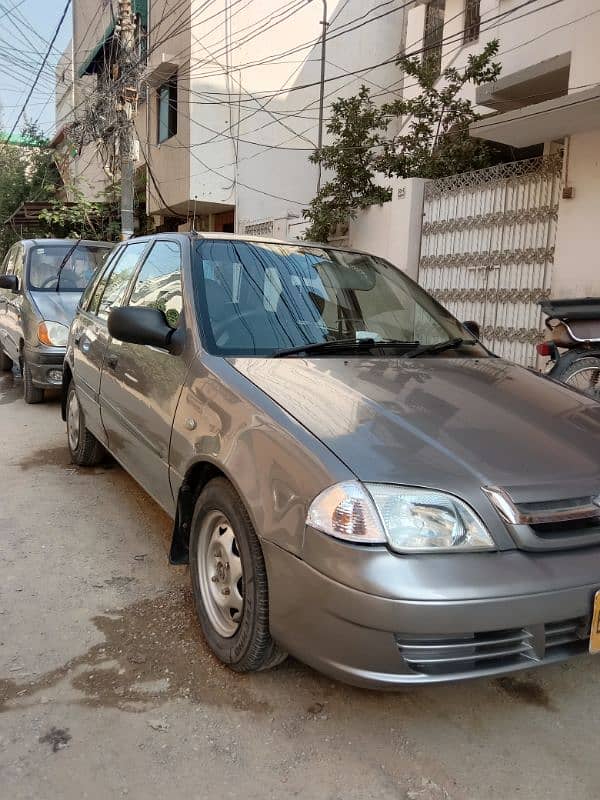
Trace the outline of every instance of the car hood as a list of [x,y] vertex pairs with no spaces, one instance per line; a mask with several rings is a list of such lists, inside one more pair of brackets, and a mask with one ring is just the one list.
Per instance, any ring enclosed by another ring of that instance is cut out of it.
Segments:
[[483,484],[507,487],[516,503],[575,497],[600,493],[600,404],[558,383],[519,366],[495,358],[473,359],[440,356],[413,360],[346,358],[279,359],[233,358],[232,365],[328,446],[361,480],[444,488],[464,496]]
[[58,322],[69,327],[75,315],[78,303],[82,293],[76,291],[62,292],[32,291],[31,295],[34,302],[43,319]]

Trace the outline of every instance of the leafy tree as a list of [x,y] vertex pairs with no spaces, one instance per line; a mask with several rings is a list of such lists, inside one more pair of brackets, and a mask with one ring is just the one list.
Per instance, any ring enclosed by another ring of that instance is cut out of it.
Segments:
[[469,100],[460,95],[467,84],[478,85],[496,80],[501,70],[501,65],[493,60],[499,49],[499,41],[493,40],[486,45],[480,54],[470,55],[466,67],[462,70],[449,66],[440,75],[427,59],[422,61],[416,57],[402,57],[398,62],[407,76],[416,80],[421,91],[412,98],[400,99],[383,106],[383,112],[391,117],[409,119],[407,133],[402,131],[386,140],[377,166],[386,176],[437,178],[491,165],[495,153],[486,141],[469,137],[469,125],[480,117]]
[[69,194],[74,197],[73,201],[66,203],[54,197],[50,202],[48,208],[40,212],[40,217],[47,225],[48,231],[46,235],[58,238],[78,238],[114,241],[118,240],[120,228],[119,215],[118,187],[114,186],[105,192],[101,200],[97,201],[89,201],[79,189],[71,187]]
[[327,126],[327,131],[333,139],[332,143],[313,153],[309,160],[333,172],[332,177],[325,182],[304,215],[311,222],[305,237],[319,241],[327,241],[337,224],[345,224],[356,215],[357,210],[376,203],[380,204],[390,199],[390,190],[375,183],[376,149],[381,143],[386,124],[384,112],[376,107],[366,87],[362,86],[357,97],[340,98],[332,104],[332,116]]
[[1,135],[0,152],[0,253],[2,254],[16,241],[21,237],[21,232],[5,222],[21,204],[27,201],[40,201],[48,199],[54,195],[59,178],[52,151],[36,124],[26,123],[21,132],[20,143],[6,143],[6,135]]
[[[421,90],[413,97],[400,99],[377,108],[367,87],[362,86],[357,96],[341,99],[332,104],[332,117],[327,127],[332,143],[311,155],[312,161],[333,172],[333,176],[325,183],[303,215],[311,223],[305,238],[326,241],[339,224],[346,224],[355,217],[358,210],[391,199],[391,190],[377,182],[377,173],[390,177],[411,177],[436,178],[484,167],[500,159],[499,153],[484,141],[469,137],[469,125],[480,117],[470,101],[460,95],[467,84],[477,85],[496,80],[502,67],[493,60],[499,49],[498,40],[493,40],[485,46],[480,54],[469,56],[465,69],[448,67],[440,75],[436,65],[429,59],[401,57],[397,60],[407,76],[415,80]],[[398,133],[387,135],[390,127],[400,129]],[[405,120],[405,129],[400,125]]]

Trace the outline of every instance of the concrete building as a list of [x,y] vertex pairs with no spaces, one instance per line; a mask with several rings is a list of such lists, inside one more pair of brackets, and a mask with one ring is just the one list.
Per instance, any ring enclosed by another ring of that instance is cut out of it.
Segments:
[[[600,228],[596,222],[600,205],[600,9],[599,0],[531,0],[434,0],[413,3],[407,13],[406,51],[431,58],[440,71],[449,66],[460,68],[491,39],[498,39],[502,71],[496,83],[464,89],[484,117],[470,127],[470,135],[511,147],[514,160],[488,168],[424,183],[418,179],[396,182],[392,202],[361,214],[351,227],[350,244],[382,254],[404,267],[461,319],[477,319],[482,325],[484,341],[497,353],[530,366],[536,364],[535,342],[541,338],[542,318],[538,302],[548,297],[600,296],[600,275],[596,267],[596,254],[600,249]],[[404,97],[418,90],[406,82]]]
[[560,150],[563,154],[550,292],[555,296],[600,295],[600,281],[594,257],[600,248],[600,229],[596,222],[600,200],[600,14],[599,0],[563,0],[557,3],[539,2],[524,4],[519,0],[448,0],[435,2],[420,4],[409,10],[407,40],[426,36],[426,18],[432,7],[440,7],[443,19],[441,53],[442,68],[450,64],[463,65],[469,53],[478,52],[485,42],[497,37],[500,43],[501,76],[496,83],[473,90],[472,98],[488,116],[471,126],[471,135],[519,148],[534,147],[547,154]]
[[[316,193],[317,169],[307,158],[317,145],[323,0],[262,0],[258,3],[222,0],[207,4],[198,0],[184,0],[175,4],[162,0],[135,1],[141,57],[145,62],[136,125],[139,142],[140,172],[146,173],[147,209],[159,228],[186,228],[195,220],[198,228],[217,230],[258,231],[287,235],[303,228],[301,213]],[[355,94],[364,82],[382,102],[401,90],[402,78],[394,59],[405,43],[406,3],[374,4],[366,0],[329,0],[328,7],[328,40],[325,70],[325,125],[330,103],[339,96]],[[109,3],[74,0],[72,57],[74,81],[73,102],[76,118],[93,92],[101,91],[111,76],[110,66],[114,55],[114,22]],[[95,193],[110,179],[111,168],[101,142],[82,146],[72,142],[77,149],[71,167],[74,182],[84,183],[84,191]]]

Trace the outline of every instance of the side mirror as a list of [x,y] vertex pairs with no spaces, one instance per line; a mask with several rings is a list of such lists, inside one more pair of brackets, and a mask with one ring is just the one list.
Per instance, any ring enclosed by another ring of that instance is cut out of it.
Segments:
[[111,336],[120,341],[143,345],[147,345],[169,350],[171,341],[174,331],[167,322],[164,313],[156,308],[140,307],[118,307],[110,311],[108,318],[108,330]]
[[477,339],[481,339],[481,331],[479,322],[472,321],[465,321],[461,324]]
[[0,276],[0,289],[6,289],[14,293],[17,293],[19,288],[19,281],[17,276],[12,274]]

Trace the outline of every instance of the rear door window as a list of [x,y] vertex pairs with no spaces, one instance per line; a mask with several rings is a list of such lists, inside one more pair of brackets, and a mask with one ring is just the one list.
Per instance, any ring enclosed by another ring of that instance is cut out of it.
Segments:
[[165,240],[156,242],[147,256],[139,272],[130,297],[129,305],[156,308],[162,311],[171,327],[177,327],[182,308],[181,263],[181,249],[179,243]]
[[127,245],[118,261],[106,279],[102,278],[99,284],[98,301],[95,312],[100,319],[107,319],[111,309],[123,304],[129,283],[146,248],[148,243],[144,241]]
[[[101,282],[106,279],[114,267],[124,248],[116,248],[112,253],[111,253],[106,262],[98,271],[97,275],[91,280],[82,295],[80,302],[80,308],[86,311],[90,311],[92,306],[96,309]],[[102,286],[102,292],[105,285],[105,280]]]

